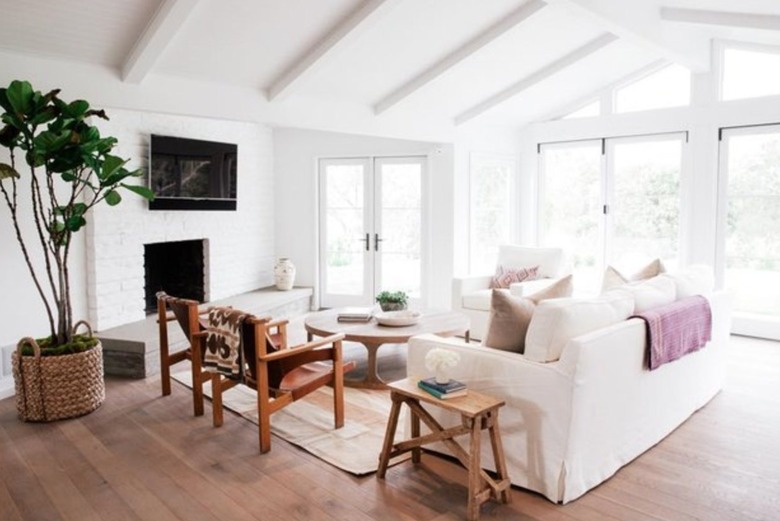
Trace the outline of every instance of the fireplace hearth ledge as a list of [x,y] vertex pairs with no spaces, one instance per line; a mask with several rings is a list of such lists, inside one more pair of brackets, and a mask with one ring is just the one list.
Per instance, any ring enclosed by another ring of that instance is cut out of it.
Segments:
[[[159,346],[157,316],[153,314],[143,320],[96,332],[103,344],[104,366],[106,375],[123,376],[133,378],[144,378],[159,373]],[[312,289],[298,287],[288,291],[281,292],[273,288],[265,288],[205,304],[203,306],[217,305],[230,306],[257,315],[270,315],[277,319],[290,318],[304,314],[311,310]],[[183,332],[177,327],[171,327],[169,331],[171,347],[175,350],[184,345],[186,341]]]

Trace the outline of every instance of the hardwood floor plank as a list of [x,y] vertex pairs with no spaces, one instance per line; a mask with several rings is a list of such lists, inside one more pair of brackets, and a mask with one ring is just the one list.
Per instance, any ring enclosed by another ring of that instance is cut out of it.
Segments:
[[17,509],[14,501],[4,481],[0,480],[0,519],[7,521],[22,521],[22,517],[20,513]]

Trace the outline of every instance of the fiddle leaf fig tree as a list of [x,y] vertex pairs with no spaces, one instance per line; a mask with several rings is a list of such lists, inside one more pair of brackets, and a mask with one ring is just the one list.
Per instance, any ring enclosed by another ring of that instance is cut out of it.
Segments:
[[[59,98],[59,89],[45,94],[35,91],[28,81],[14,81],[6,88],[0,88],[0,145],[9,151],[10,163],[0,162],[0,191],[10,212],[11,222],[27,266],[47,313],[53,346],[71,343],[73,322],[68,262],[73,235],[86,225],[86,215],[91,208],[103,202],[112,206],[121,203],[121,190],[127,190],[151,200],[154,196],[149,189],[127,182],[142,175],[141,170],[128,170],[125,166],[128,161],[110,153],[118,141],[113,137],[102,137],[97,127],[90,124],[91,118],[108,119],[104,111],[92,109],[87,101],[81,100],[67,102]],[[21,183],[26,183],[25,198],[29,190],[29,204],[20,204],[19,198]],[[29,219],[34,222],[34,233],[24,234],[30,228],[22,225],[22,221]]]

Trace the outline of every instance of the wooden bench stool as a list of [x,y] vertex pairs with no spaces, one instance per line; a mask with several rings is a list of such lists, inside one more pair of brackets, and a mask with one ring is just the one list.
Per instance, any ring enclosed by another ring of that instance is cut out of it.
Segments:
[[[443,442],[469,472],[467,518],[471,521],[478,520],[481,504],[492,498],[508,504],[510,500],[509,490],[510,484],[498,426],[498,411],[504,401],[470,390],[466,396],[441,400],[418,388],[416,380],[406,379],[388,384],[391,394],[392,406],[389,417],[377,474],[377,478],[384,479],[390,459],[411,450],[413,463],[420,463],[421,446],[435,442]],[[490,437],[497,475],[495,480],[480,467],[480,438],[482,429],[487,429]],[[424,409],[420,402],[434,405],[461,415],[461,426],[445,428]],[[401,407],[405,403],[411,411],[411,439],[394,444],[394,437]],[[468,453],[453,437],[469,433],[470,444]],[[420,435],[420,419],[431,430],[430,434]]]

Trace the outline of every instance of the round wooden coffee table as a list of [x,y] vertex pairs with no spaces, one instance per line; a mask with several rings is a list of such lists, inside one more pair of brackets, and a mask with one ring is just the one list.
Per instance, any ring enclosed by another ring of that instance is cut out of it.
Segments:
[[344,333],[346,341],[358,342],[364,345],[368,353],[366,378],[360,381],[345,380],[345,384],[354,387],[378,389],[385,389],[385,384],[378,375],[377,354],[379,347],[385,344],[405,344],[413,336],[429,333],[445,336],[464,335],[468,342],[470,322],[467,316],[458,312],[430,310],[423,311],[418,322],[412,326],[396,327],[379,325],[374,317],[366,323],[338,322],[339,308],[310,314],[304,321],[309,341],[315,336],[323,337],[338,333]]

